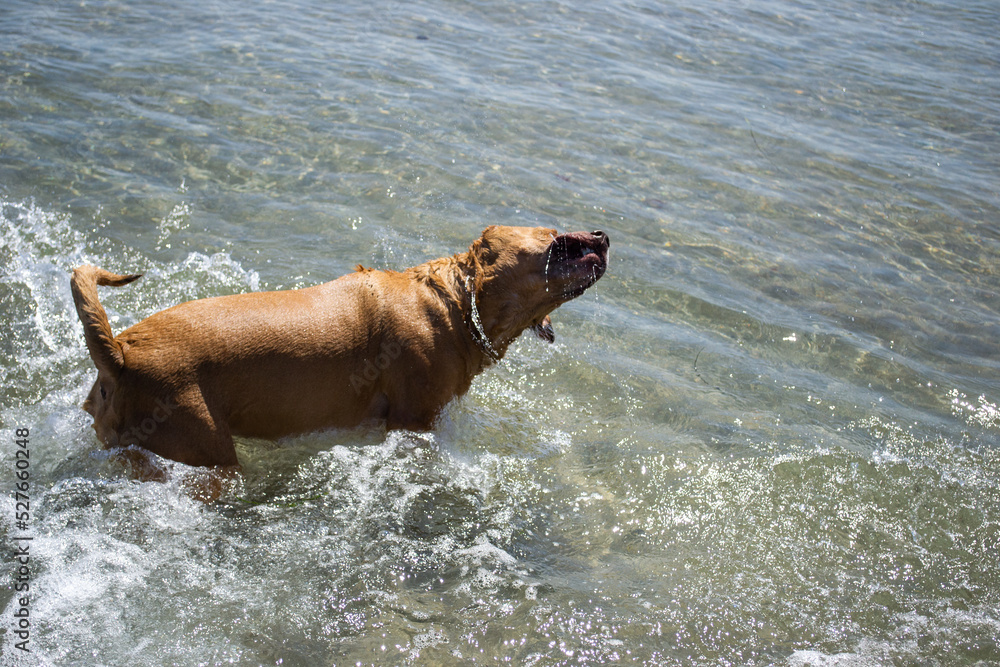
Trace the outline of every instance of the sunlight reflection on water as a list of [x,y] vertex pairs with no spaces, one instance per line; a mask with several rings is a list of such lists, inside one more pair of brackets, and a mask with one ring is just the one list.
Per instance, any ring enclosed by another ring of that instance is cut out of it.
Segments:
[[[372,6],[87,3],[70,7],[15,2],[2,21],[8,39],[0,72],[0,303],[9,323],[0,337],[3,430],[32,429],[34,651],[53,664],[107,663],[367,664],[859,664],[1000,661],[998,427],[997,134],[1000,121],[996,63],[989,56],[997,14],[981,3],[811,6],[763,1],[684,7],[652,3]],[[179,484],[136,483],[97,445],[80,404],[93,377],[67,285],[70,268],[86,262],[145,275],[142,282],[101,296],[116,331],[177,302],[219,294],[306,286],[337,277],[359,263],[395,270],[463,249],[490,223],[607,230],[614,241],[608,273],[589,293],[554,313],[555,345],[525,338],[426,434],[386,434],[379,428],[313,434],[277,443],[240,441],[245,478],[222,502],[206,507],[186,498]],[[17,603],[7,568],[0,619],[10,629]],[[10,553],[15,501],[3,493],[0,520]],[[17,660],[10,632],[4,635],[3,664]],[[0,468],[13,470],[13,452],[2,449]]]

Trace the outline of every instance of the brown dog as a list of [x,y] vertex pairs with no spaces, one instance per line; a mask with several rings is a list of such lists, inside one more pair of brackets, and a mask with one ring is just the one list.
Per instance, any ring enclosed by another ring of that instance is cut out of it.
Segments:
[[606,272],[610,239],[602,232],[557,235],[554,229],[492,226],[465,252],[398,272],[364,269],[324,284],[298,290],[242,294],[185,302],[149,317],[115,337],[97,295],[97,285],[122,286],[140,276],[120,276],[92,266],[78,267],[71,278],[72,293],[98,377],[83,407],[94,416],[94,429],[106,447],[140,446],[159,455],[194,466],[237,466],[233,435],[272,438],[330,427],[352,427],[368,420],[385,420],[389,429],[429,430],[445,404],[467,391],[474,376],[504,355],[510,343],[529,326],[550,342],[553,336],[548,314],[561,304],[580,295]]

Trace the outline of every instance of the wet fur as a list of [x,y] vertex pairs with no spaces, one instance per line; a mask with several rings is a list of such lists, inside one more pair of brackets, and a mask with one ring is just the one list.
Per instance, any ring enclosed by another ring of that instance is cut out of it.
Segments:
[[[369,420],[383,420],[389,429],[429,430],[445,404],[467,391],[474,376],[503,355],[511,342],[528,327],[550,342],[554,337],[548,313],[591,286],[605,272],[609,242],[603,232],[557,235],[554,229],[491,227],[465,253],[434,260],[402,272],[363,269],[325,284],[299,290],[252,293],[190,301],[159,312],[114,337],[97,293],[97,286],[124,286],[138,275],[117,275],[93,266],[78,267],[70,280],[74,299],[98,377],[83,407],[94,417],[94,429],[105,447],[138,446],[170,459],[195,466],[237,466],[233,436],[273,438],[330,427],[352,427]],[[472,321],[473,305],[481,317],[481,335]]]

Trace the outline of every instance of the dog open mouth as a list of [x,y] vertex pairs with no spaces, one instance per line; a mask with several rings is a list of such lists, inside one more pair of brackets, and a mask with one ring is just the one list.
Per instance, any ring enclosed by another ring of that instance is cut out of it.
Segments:
[[608,237],[603,231],[596,231],[592,233],[578,232],[564,234],[555,238],[550,246],[547,274],[551,273],[556,279],[563,283],[561,292],[564,299],[571,299],[580,295],[600,279],[606,272],[610,242]]

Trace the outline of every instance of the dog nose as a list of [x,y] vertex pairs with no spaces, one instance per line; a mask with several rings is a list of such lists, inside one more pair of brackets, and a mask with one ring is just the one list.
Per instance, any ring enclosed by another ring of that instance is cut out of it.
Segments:
[[598,241],[610,247],[610,240],[606,233],[600,230],[597,230],[591,233]]

